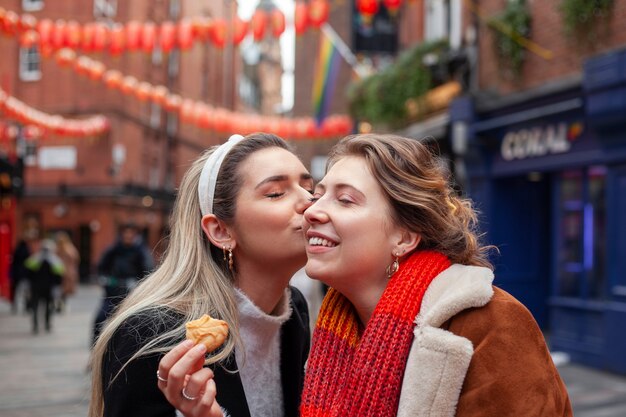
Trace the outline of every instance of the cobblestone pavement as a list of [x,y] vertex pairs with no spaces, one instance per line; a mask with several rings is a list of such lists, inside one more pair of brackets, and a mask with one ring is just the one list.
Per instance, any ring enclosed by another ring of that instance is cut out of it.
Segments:
[[[30,317],[20,312],[15,315],[11,313],[9,303],[0,299],[0,417],[87,417],[90,381],[87,370],[91,325],[101,294],[99,287],[83,285],[69,303],[70,310],[53,318],[53,329],[51,333],[32,334]],[[626,376],[614,375],[565,362],[558,367],[570,394],[576,417],[626,417]]]

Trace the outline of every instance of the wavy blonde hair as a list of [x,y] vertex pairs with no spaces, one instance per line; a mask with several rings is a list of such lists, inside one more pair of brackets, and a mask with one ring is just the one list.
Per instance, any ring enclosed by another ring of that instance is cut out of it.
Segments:
[[[207,359],[207,364],[220,362],[229,356],[239,341],[237,304],[234,297],[233,276],[223,258],[222,250],[212,245],[201,228],[201,212],[198,197],[198,185],[201,172],[206,160],[217,147],[213,147],[202,154],[192,165],[185,174],[180,185],[170,220],[170,230],[169,243],[160,266],[140,283],[127,297],[116,311],[108,320],[93,348],[91,360],[92,378],[92,387],[89,417],[102,417],[104,410],[102,372],[103,358],[113,335],[127,319],[133,316],[144,315],[166,319],[166,315],[159,314],[167,309],[179,313],[183,318],[183,323],[196,318],[206,313],[224,320],[230,324],[230,334],[220,351]],[[213,213],[227,224],[233,224],[236,210],[236,199],[243,180],[239,168],[242,162],[253,153],[264,148],[277,147],[293,151],[284,140],[271,134],[257,133],[248,136],[230,150],[221,167],[216,186]],[[167,352],[184,337],[185,332],[184,323],[153,338],[132,356],[122,367],[141,356]]]
[[454,263],[469,265],[483,266],[494,269],[488,259],[489,251],[495,247],[481,245],[477,228],[477,213],[474,209],[470,200],[459,197],[450,182],[449,173],[442,161],[423,142],[394,135],[363,134],[348,136],[341,140],[330,152],[327,169],[344,156],[356,156],[364,158],[371,172],[379,183],[392,208],[392,216],[395,223],[421,235],[421,240],[416,250],[432,249],[443,253]]

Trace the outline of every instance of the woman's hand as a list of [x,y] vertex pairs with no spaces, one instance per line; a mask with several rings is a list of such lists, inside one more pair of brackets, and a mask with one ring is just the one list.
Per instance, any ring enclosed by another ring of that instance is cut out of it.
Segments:
[[203,367],[204,363],[206,348],[203,344],[194,345],[191,341],[187,340],[174,348],[160,360],[159,367],[157,374],[159,388],[170,403],[187,417],[223,417],[222,411],[216,400],[216,386],[211,369]]

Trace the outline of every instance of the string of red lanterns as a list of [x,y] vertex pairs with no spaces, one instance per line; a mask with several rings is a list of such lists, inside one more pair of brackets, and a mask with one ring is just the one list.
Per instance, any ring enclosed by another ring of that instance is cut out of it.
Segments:
[[71,119],[63,117],[59,115],[51,115],[36,109],[10,95],[0,87],[0,109],[7,117],[27,126],[25,133],[27,137],[39,137],[44,136],[48,133],[53,133],[61,136],[78,137],[98,136],[106,132],[110,129],[110,124],[107,118],[101,115],[97,115],[84,119]]
[[[108,24],[101,22],[92,22],[81,24],[76,21],[59,19],[54,21],[46,18],[39,20],[31,14],[22,14],[0,7],[0,32],[10,36],[19,36],[21,46],[26,47],[39,45],[44,56],[62,48],[80,49],[84,53],[99,52],[107,52],[113,55],[118,55],[126,51],[132,52],[137,51],[151,52],[157,46],[166,54],[176,47],[185,50],[192,48],[195,42],[210,42],[218,48],[223,48],[230,39],[236,47],[250,33],[256,43],[264,39],[268,31],[278,39],[286,30],[286,22],[284,14],[276,8],[269,13],[258,8],[248,22],[237,17],[230,23],[221,18],[195,17],[184,18],[177,22],[167,21],[158,24],[133,20],[124,24],[120,23]],[[309,27],[318,28],[328,20],[329,5],[327,0],[312,0],[308,4],[301,1],[297,2],[294,22],[295,32],[299,35],[305,32]]]
[[287,139],[299,140],[310,139],[332,139],[352,133],[353,121],[346,115],[329,115],[319,127],[312,117],[289,118],[278,116],[265,116],[236,112],[199,101],[186,98],[172,92],[165,86],[152,84],[146,81],[142,81],[131,75],[125,75],[116,69],[109,69],[101,62],[84,55],[77,55],[73,49],[64,48],[55,53],[56,62],[63,67],[72,69],[78,74],[103,83],[110,89],[115,90],[144,102],[150,101],[162,107],[167,111],[178,114],[181,122],[222,133],[230,133],[234,131],[245,134],[261,131],[272,133]]

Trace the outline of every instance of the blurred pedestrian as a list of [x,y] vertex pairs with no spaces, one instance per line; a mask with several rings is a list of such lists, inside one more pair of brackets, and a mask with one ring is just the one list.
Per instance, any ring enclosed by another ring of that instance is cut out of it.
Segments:
[[55,239],[57,246],[57,254],[63,263],[64,265],[65,272],[63,276],[61,288],[60,302],[57,311],[61,312],[67,309],[67,298],[76,292],[79,276],[78,268],[80,260],[79,252],[72,242],[68,233],[64,231],[56,232]]
[[45,329],[48,333],[51,329],[51,318],[54,310],[53,293],[54,287],[61,285],[64,268],[62,261],[56,254],[56,244],[51,239],[46,239],[41,242],[39,250],[26,259],[24,264],[27,272],[27,277],[30,284],[32,316],[32,330],[36,335],[39,331],[39,321],[40,311],[44,309],[45,325]]
[[129,222],[123,224],[120,228],[117,241],[105,251],[98,265],[98,271],[100,282],[104,290],[104,295],[93,325],[92,343],[95,343],[104,323],[114,310],[145,275],[150,272],[154,265],[151,253],[146,247],[139,233],[139,227],[135,223]]
[[22,237],[15,247],[12,256],[9,274],[10,282],[10,293],[11,307],[13,314],[17,313],[22,303],[25,311],[30,309],[30,291],[25,264],[26,259],[35,251],[38,249],[39,237],[39,229],[30,227],[23,231]]

